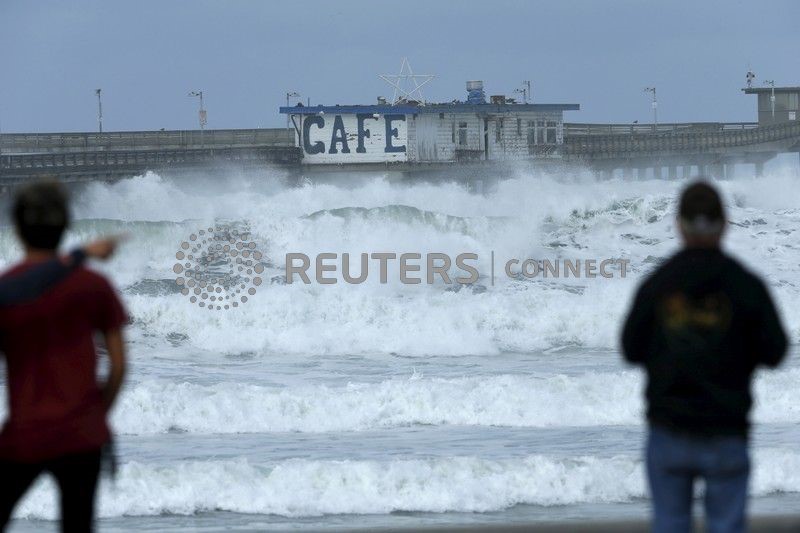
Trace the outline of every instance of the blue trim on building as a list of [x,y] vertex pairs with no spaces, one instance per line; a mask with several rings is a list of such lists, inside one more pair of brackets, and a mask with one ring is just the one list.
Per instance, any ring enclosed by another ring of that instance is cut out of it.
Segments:
[[434,104],[422,106],[400,105],[367,105],[307,106],[279,107],[280,114],[313,115],[322,112],[326,114],[402,114],[406,115],[421,114],[452,113],[467,113],[490,114],[521,112],[543,112],[576,111],[580,109],[579,104],[477,104],[456,103],[452,104]]

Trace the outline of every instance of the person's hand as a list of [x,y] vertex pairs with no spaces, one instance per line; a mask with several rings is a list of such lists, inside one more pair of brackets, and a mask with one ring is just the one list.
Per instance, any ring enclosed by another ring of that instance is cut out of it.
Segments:
[[124,240],[124,236],[118,235],[99,239],[86,244],[82,247],[88,257],[105,260],[109,258],[113,254],[120,242]]

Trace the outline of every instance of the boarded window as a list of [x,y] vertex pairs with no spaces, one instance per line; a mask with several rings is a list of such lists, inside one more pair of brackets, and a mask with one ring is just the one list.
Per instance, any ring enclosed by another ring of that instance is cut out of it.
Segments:
[[495,141],[499,143],[501,141],[502,137],[503,119],[497,119],[496,123],[495,132]]
[[534,121],[527,121],[527,143],[530,147],[534,145],[536,140],[535,135],[536,130]]
[[545,121],[536,121],[536,144],[545,144],[546,140],[545,139]]
[[555,144],[557,135],[557,123],[552,121],[547,121],[547,136],[546,143],[551,144]]
[[467,146],[467,122],[460,122],[458,129],[458,146]]
[[521,137],[522,134],[521,129],[522,120],[519,118],[518,117],[516,121],[517,127],[517,137]]

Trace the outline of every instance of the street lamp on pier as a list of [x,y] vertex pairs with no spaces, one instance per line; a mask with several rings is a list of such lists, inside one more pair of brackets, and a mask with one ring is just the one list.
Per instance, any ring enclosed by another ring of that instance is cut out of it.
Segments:
[[97,97],[98,105],[98,110],[97,117],[98,123],[99,133],[103,133],[103,125],[102,121],[103,119],[102,106],[102,102],[101,97],[102,89],[99,88],[94,91]]
[[657,132],[658,127],[657,112],[657,104],[656,87],[646,87],[643,92],[648,92],[652,93],[652,102],[651,104],[653,112],[653,126],[654,132]]
[[774,80],[765,80],[763,84],[770,86],[771,88],[770,100],[771,106],[771,112],[773,121],[775,117],[775,84]]
[[[288,91],[290,92],[286,92],[286,107],[288,108],[290,105],[290,99],[293,98],[300,98],[301,96],[298,92],[292,91]],[[287,114],[287,121],[286,126],[288,131],[290,128],[290,116],[288,112]]]
[[199,97],[199,113],[198,113],[200,129],[203,130],[207,122],[207,115],[206,111],[204,107],[204,94],[202,90],[200,91],[192,91],[187,95],[190,97]]

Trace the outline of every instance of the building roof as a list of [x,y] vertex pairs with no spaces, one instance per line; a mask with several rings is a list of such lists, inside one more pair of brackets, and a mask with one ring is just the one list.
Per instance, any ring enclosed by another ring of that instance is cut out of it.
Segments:
[[[772,87],[751,87],[747,88],[743,88],[742,91],[747,94],[752,94],[771,93],[773,89]],[[774,87],[774,93],[800,92],[800,86],[789,86],[785,87]]]
[[580,109],[579,104],[471,104],[460,102],[458,103],[415,105],[404,104],[392,105],[387,104],[367,105],[305,106],[280,107],[279,111],[283,114],[292,114],[311,115],[320,113],[331,114],[429,114],[442,113],[468,113],[491,114],[522,112],[575,111]]

